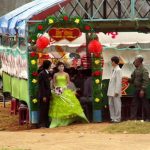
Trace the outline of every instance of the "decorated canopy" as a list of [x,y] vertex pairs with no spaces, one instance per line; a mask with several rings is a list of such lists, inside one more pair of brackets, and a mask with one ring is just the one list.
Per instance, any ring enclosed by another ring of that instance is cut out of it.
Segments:
[[12,36],[16,35],[17,32],[19,36],[24,37],[25,37],[25,33],[26,21],[30,19],[38,20],[42,20],[46,18],[46,16],[51,14],[58,10],[63,6],[69,2],[71,0],[35,0],[35,1],[28,3],[12,11],[5,15],[0,18],[0,34],[8,34]]
[[[90,19],[91,23],[94,19],[99,19],[96,14],[101,8],[101,3],[96,9],[93,17],[91,18],[91,14],[87,13],[88,9],[86,11],[78,0],[36,0],[25,5],[5,15],[0,18],[0,34],[3,35],[13,36],[17,35],[19,40],[23,37],[22,40],[26,39],[29,43],[24,44],[25,48],[25,51],[19,47],[15,48],[11,47],[10,49],[4,45],[6,47],[0,47],[0,55],[2,62],[2,68],[5,68],[3,76],[4,80],[4,91],[11,92],[12,96],[18,99],[26,101],[29,105],[31,110],[31,116],[32,123],[37,123],[37,119],[35,119],[36,114],[38,114],[37,84],[38,82],[37,78],[38,78],[37,70],[38,58],[37,52],[35,52],[34,46],[32,47],[32,42],[36,42],[37,47],[37,41],[33,39],[30,35],[35,33],[33,29],[31,33],[32,25],[35,27],[36,23],[43,22],[47,22],[46,18],[49,17],[56,12],[63,13],[64,8],[62,7],[71,2],[69,1],[78,3],[78,8],[83,10],[76,16],[86,19],[86,14]],[[142,46],[149,43],[149,34],[129,33],[117,33],[107,31],[106,36],[103,32],[98,34],[100,41],[104,47],[103,56],[100,54],[103,48],[99,48],[98,55],[94,54],[92,58],[92,70],[94,90],[93,95],[94,100],[93,105],[94,110],[99,110],[102,106],[102,102],[103,94],[101,89],[102,77],[102,71],[103,73],[103,79],[109,78],[110,74],[110,60],[111,56],[116,55],[120,56],[124,64],[123,69],[123,75],[128,76],[133,69],[133,59],[140,51]],[[85,34],[81,34],[84,35],[80,37],[76,41],[70,42],[63,41],[53,44],[54,46],[47,47],[47,51],[54,55],[54,51],[61,56],[67,61],[67,56],[68,56],[60,45],[70,47],[79,47],[76,51],[78,55],[82,60],[84,64],[88,65],[88,62],[83,55],[83,60],[81,57],[82,47],[85,53]],[[73,11],[71,8],[68,10],[72,11],[66,15],[68,15],[67,19],[63,19],[64,21],[69,20],[69,16],[74,23],[80,24],[79,18],[74,19],[70,17],[71,15],[75,16],[75,10],[77,5],[74,5]],[[148,55],[149,51],[142,51],[142,53],[146,59],[145,60],[147,67],[148,67],[150,63]],[[96,30],[88,25],[87,31],[91,30],[91,32],[99,32],[97,31],[105,32],[99,28]],[[46,27],[49,29],[49,23],[55,21],[49,18],[49,21]],[[105,0],[95,0],[96,2],[103,3]],[[136,22],[136,26],[134,25],[138,31],[138,22]],[[136,47],[133,51],[129,46]],[[125,6],[119,0],[120,6]],[[26,30],[30,34],[26,37]],[[35,38],[40,38],[37,33]],[[104,59],[104,72],[103,69],[103,57]],[[26,26],[26,22],[30,22],[28,26]],[[77,63],[77,59],[74,59],[74,63]],[[81,1],[84,2],[90,2],[87,0]],[[69,57],[75,56],[73,55],[69,54]],[[102,47],[100,43],[97,41],[98,44]],[[113,28],[109,27],[109,31]],[[90,24],[87,20],[86,23]],[[118,27],[120,26],[121,22],[120,22]],[[6,36],[2,36],[3,39]],[[103,17],[100,19],[104,20]],[[29,44],[31,47],[28,47]],[[125,23],[125,27],[127,26]]]

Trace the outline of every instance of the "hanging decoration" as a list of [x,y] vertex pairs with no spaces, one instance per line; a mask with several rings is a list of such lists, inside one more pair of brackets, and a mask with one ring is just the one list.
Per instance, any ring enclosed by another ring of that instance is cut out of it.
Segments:
[[111,37],[111,38],[115,39],[118,34],[118,32],[107,32],[106,34],[110,35]]
[[97,40],[94,40],[90,41],[90,42],[88,46],[88,49],[89,53],[95,53],[93,54],[97,53],[101,53],[102,51],[102,47],[101,43]]
[[39,37],[36,42],[36,45],[38,49],[42,50],[48,46],[50,42],[50,39],[43,35]]
[[0,56],[1,64],[2,65],[1,68],[3,71],[3,72],[7,73],[12,77],[16,77],[22,79],[26,79],[28,78],[27,67],[27,53],[22,51],[21,49],[17,48],[13,48],[5,47],[1,46]]

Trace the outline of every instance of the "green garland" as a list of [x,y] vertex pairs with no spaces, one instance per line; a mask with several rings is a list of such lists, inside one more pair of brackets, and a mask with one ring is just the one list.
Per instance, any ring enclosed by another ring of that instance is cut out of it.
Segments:
[[98,110],[102,109],[103,105],[103,100],[102,102],[103,97],[102,88],[102,71],[103,73],[102,64],[102,59],[100,55],[102,54],[97,54],[99,55],[98,57],[94,55],[93,54],[92,61],[92,73],[93,79],[92,77],[93,81],[92,79],[93,83],[92,81],[93,85],[93,108],[94,110]]
[[68,28],[68,27],[72,28],[76,28],[80,29],[81,32],[90,33],[88,32],[93,32],[93,28],[90,24],[85,22],[82,18],[78,16],[74,17],[69,17],[68,15],[64,14],[59,17],[51,16],[47,17],[43,22],[36,23],[34,24],[30,24],[29,27],[29,41],[30,43],[34,42],[33,43],[37,40],[37,36],[38,34],[42,34],[47,31],[53,27],[58,28]]
[[38,67],[37,62],[38,57],[36,53],[34,52],[30,52],[28,56],[29,73],[28,75],[29,79],[29,89],[30,103],[31,111],[37,111],[38,109],[38,94],[37,96],[38,92],[38,75],[37,71]]

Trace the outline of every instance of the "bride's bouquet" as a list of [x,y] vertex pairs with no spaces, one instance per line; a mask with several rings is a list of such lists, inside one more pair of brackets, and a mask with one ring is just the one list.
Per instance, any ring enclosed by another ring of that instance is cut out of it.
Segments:
[[64,87],[55,87],[55,89],[53,91],[55,94],[59,96],[62,101],[68,104],[72,107],[73,107],[73,106],[72,102],[68,99],[69,98],[63,95],[62,94],[66,88]]
[[55,87],[54,92],[55,94],[60,95],[63,93],[63,88],[61,87]]

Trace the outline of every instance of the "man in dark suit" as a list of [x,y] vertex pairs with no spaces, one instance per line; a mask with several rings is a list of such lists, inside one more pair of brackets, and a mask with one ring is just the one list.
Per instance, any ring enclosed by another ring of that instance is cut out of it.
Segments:
[[49,127],[49,119],[48,115],[50,102],[51,93],[50,84],[50,79],[51,79],[49,71],[51,66],[51,62],[49,60],[45,60],[43,63],[43,69],[39,74],[39,96],[40,104],[39,102],[40,106],[39,108],[40,114],[40,118],[39,123],[40,127]]

